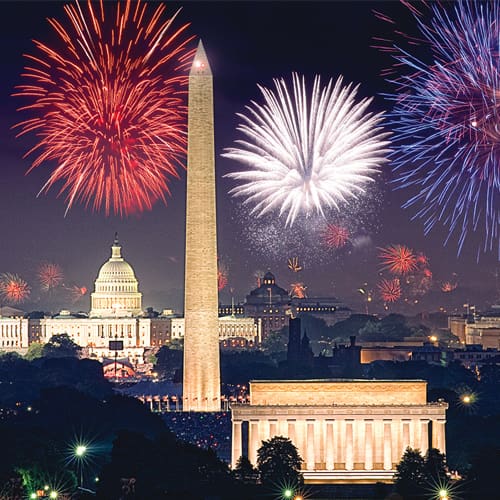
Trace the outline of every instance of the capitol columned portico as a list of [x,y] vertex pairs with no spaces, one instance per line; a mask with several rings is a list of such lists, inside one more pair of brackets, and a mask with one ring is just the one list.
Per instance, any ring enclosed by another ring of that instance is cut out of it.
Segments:
[[[277,435],[288,437],[295,445],[304,461],[303,472],[305,480],[310,483],[334,481],[363,482],[391,481],[396,466],[407,447],[418,448],[424,454],[431,445],[445,454],[445,413],[448,405],[444,403],[426,403],[426,382],[418,380],[311,380],[307,381],[251,381],[250,386],[251,404],[236,404],[232,406],[232,467],[243,453],[243,434],[248,436],[248,459],[256,464],[257,452],[263,441]],[[248,429],[243,432],[243,425]]]

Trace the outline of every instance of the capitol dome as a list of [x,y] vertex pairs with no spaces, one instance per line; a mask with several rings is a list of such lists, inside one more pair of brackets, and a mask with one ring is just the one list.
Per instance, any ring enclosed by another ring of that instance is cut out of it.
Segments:
[[131,265],[122,258],[121,253],[121,247],[116,236],[115,236],[110,259],[102,265],[95,283],[95,289],[91,296],[91,306],[90,317],[125,317],[136,316],[142,313],[142,295],[138,289],[138,281]]

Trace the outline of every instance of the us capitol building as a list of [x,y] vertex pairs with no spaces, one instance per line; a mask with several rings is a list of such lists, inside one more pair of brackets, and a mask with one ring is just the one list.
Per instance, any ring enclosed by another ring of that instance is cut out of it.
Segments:
[[[117,352],[120,358],[128,358],[133,365],[143,365],[145,349],[159,347],[183,336],[184,330],[184,318],[177,317],[167,311],[157,317],[144,317],[142,306],[142,294],[139,290],[139,284],[132,267],[122,256],[121,247],[116,236],[111,249],[111,257],[100,268],[91,297],[91,306],[88,316],[83,314],[74,314],[65,309],[55,316],[38,319],[29,319],[19,316],[0,317],[0,350],[24,352],[32,342],[47,343],[53,335],[66,333],[77,344],[83,348],[87,356],[101,360],[114,357],[116,352],[109,349],[110,341],[116,340],[123,341],[123,350]],[[245,339],[252,342],[257,341],[260,335],[260,325],[251,318],[237,318],[233,316],[219,317],[219,335],[221,342],[231,338]]]

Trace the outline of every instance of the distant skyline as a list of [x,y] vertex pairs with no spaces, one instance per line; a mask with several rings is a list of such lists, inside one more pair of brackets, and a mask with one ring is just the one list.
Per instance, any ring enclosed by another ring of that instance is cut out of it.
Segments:
[[[357,289],[368,283],[368,288],[375,290],[380,266],[377,248],[390,244],[405,244],[429,257],[436,284],[425,300],[406,312],[454,304],[460,307],[467,300],[484,305],[495,301],[495,270],[498,266],[496,253],[483,255],[477,264],[475,250],[471,245],[457,259],[455,243],[443,248],[444,230],[436,230],[424,237],[422,221],[410,221],[412,213],[399,208],[409,193],[392,190],[390,166],[386,166],[362,207],[355,207],[349,213],[358,238],[355,247],[335,253],[322,247],[318,230],[311,219],[302,222],[303,226],[284,236],[279,230],[284,220],[251,218],[238,199],[231,199],[228,192],[235,182],[222,176],[239,168],[235,162],[219,156],[240,137],[236,130],[239,120],[237,116],[251,100],[262,100],[256,84],[271,87],[273,78],[283,77],[289,80],[292,72],[303,73],[311,84],[314,76],[319,73],[324,81],[342,74],[346,82],[360,83],[359,96],[375,96],[371,111],[389,110],[390,105],[380,94],[390,88],[380,75],[381,70],[392,64],[390,58],[371,47],[373,37],[387,35],[387,26],[375,17],[373,10],[389,14],[407,28],[414,29],[405,8],[397,2],[167,2],[167,11],[172,14],[180,6],[179,24],[190,23],[189,33],[203,40],[214,75],[215,129],[219,255],[229,270],[229,284],[219,297],[224,302],[229,302],[232,288],[236,301],[241,301],[255,285],[254,272],[270,269],[284,288],[299,280],[305,283],[310,296],[336,295],[350,304],[361,299]],[[0,41],[2,45],[0,103],[2,111],[0,118],[0,208],[2,216],[2,241],[0,247],[0,272],[17,273],[29,282],[33,290],[31,300],[19,307],[26,310],[67,307],[88,311],[90,296],[75,303],[57,303],[61,298],[40,292],[36,284],[36,271],[41,262],[55,262],[63,268],[66,285],[85,286],[91,292],[100,266],[108,259],[115,231],[119,234],[124,257],[133,266],[144,296],[143,306],[182,308],[184,256],[185,172],[170,184],[172,193],[167,206],[157,203],[152,211],[126,218],[110,217],[75,206],[64,216],[66,205],[55,188],[46,195],[36,196],[53,165],[43,165],[25,177],[30,161],[21,157],[36,143],[32,135],[17,140],[11,126],[29,115],[15,112],[23,101],[10,95],[23,80],[21,76],[26,60],[22,54],[34,53],[33,39],[50,42],[56,40],[45,18],[54,17],[64,22],[63,2],[0,2]],[[460,286],[451,294],[440,293],[438,283],[450,279],[455,272]],[[298,276],[288,269],[286,259],[297,256],[304,268]]]

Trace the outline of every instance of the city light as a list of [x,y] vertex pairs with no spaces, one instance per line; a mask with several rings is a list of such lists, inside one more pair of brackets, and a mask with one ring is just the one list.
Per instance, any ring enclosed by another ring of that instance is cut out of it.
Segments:
[[87,450],[87,447],[84,445],[77,445],[75,449],[75,455],[78,457],[83,457],[85,454]]

